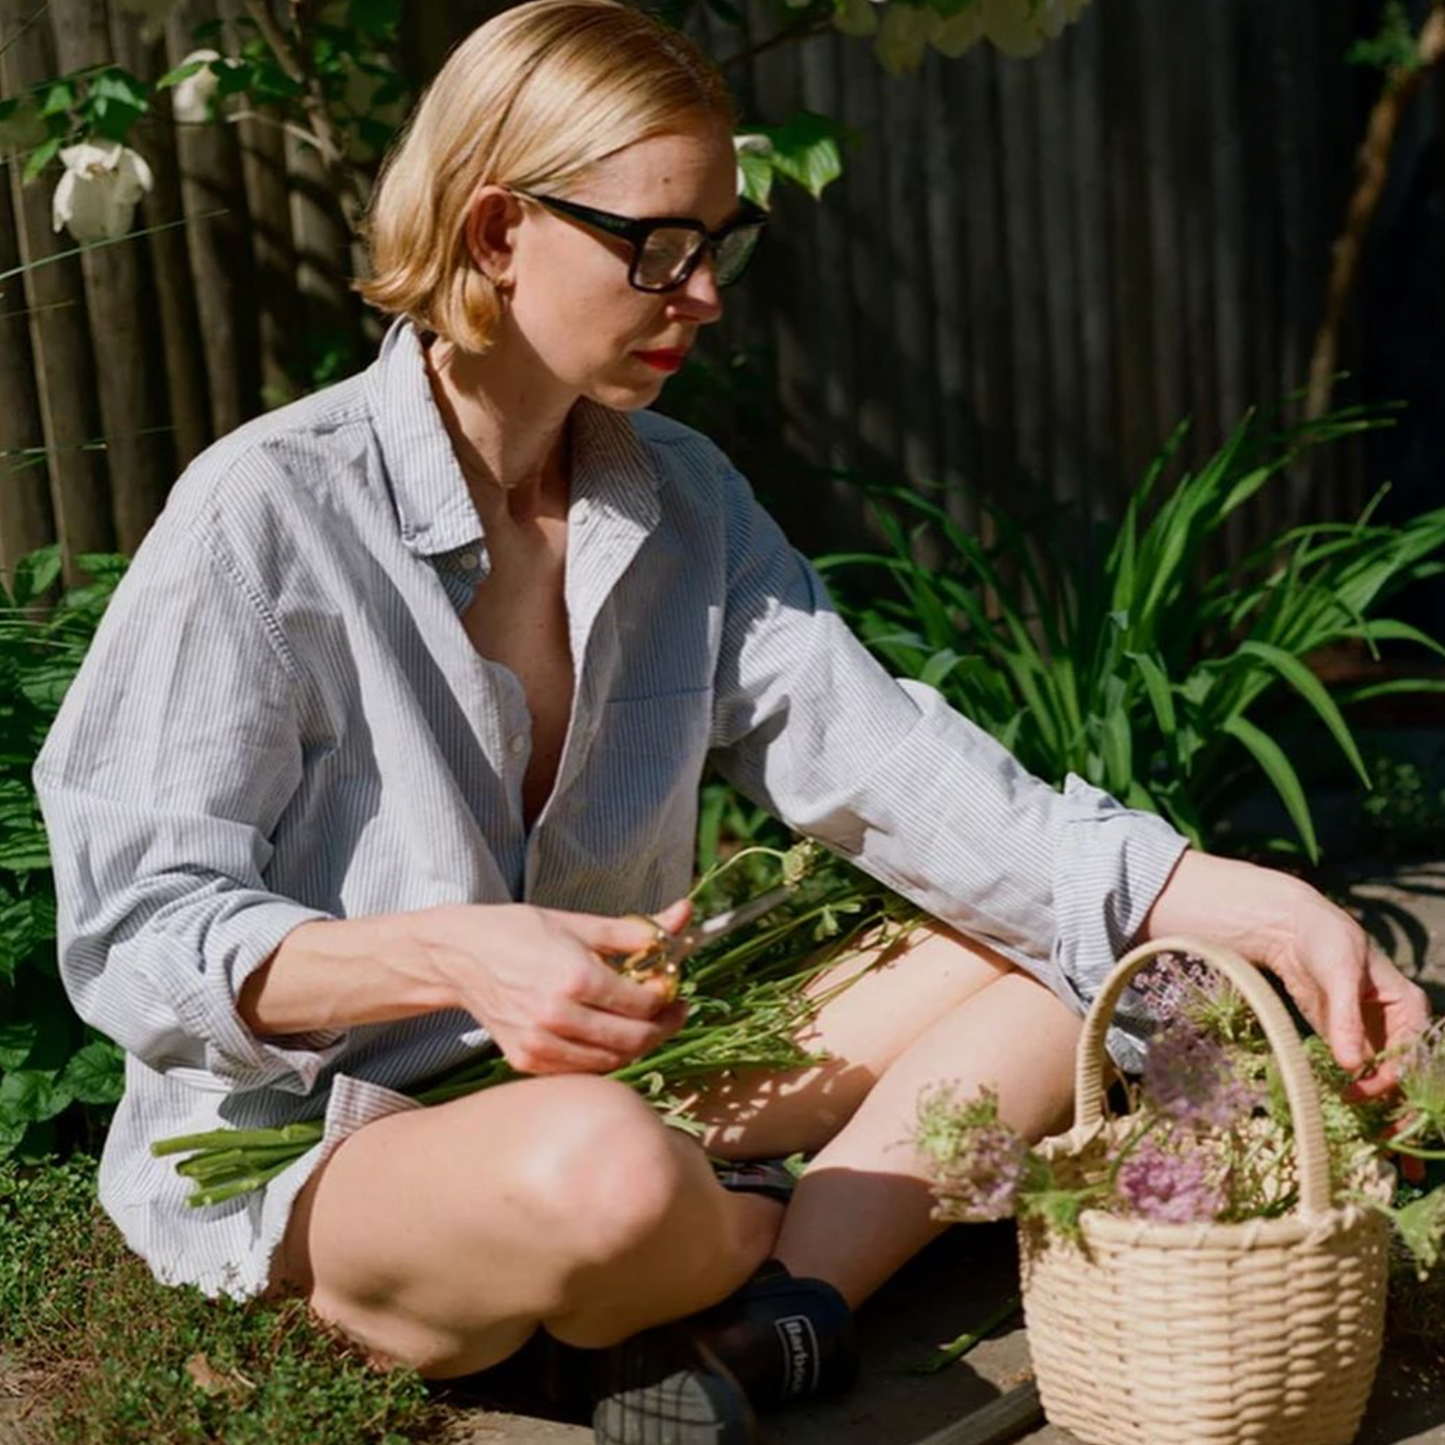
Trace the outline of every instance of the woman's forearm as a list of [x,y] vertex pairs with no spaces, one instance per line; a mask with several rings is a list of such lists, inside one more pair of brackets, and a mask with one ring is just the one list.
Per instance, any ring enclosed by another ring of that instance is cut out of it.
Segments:
[[422,912],[401,912],[370,917],[306,922],[288,933],[271,957],[246,979],[237,999],[237,1011],[243,1022],[260,1037],[270,1037],[338,1029],[360,1024],[392,1021],[456,1006],[456,994],[436,965],[426,939]]

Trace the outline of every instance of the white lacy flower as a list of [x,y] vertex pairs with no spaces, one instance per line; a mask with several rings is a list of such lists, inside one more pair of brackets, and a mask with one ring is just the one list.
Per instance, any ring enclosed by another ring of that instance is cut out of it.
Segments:
[[115,239],[129,232],[137,203],[153,187],[153,176],[147,163],[138,153],[118,143],[100,145],[83,144],[64,149],[59,154],[66,171],[57,186],[51,206],[54,230],[66,228],[80,244]]
[[[207,63],[193,74],[175,85],[172,96],[172,111],[174,119],[180,123],[197,124],[209,121],[212,115],[212,103],[219,85],[218,73]],[[191,52],[184,57],[177,69],[195,63],[220,61],[222,57],[213,49],[203,48]]]
[[171,12],[177,8],[179,0],[117,0],[120,8],[141,18],[143,22],[142,32],[148,40],[158,38],[164,28],[165,23]]
[[919,68],[928,44],[940,28],[941,18],[933,11],[899,3],[890,3],[884,10],[874,46],[875,54],[889,74],[897,75]]

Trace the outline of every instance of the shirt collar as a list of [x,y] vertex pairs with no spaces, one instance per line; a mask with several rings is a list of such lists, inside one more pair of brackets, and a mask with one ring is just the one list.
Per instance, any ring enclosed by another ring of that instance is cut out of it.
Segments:
[[[404,542],[413,551],[430,557],[483,541],[484,532],[428,381],[421,337],[413,323],[402,317],[391,326],[366,377],[367,395]],[[625,415],[581,398],[572,413],[572,506],[583,500],[607,514],[616,514],[647,532],[658,523],[660,477],[636,431]]]

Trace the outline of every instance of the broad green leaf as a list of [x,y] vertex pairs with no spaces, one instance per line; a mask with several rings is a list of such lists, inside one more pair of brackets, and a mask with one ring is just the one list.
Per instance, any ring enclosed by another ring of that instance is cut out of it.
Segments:
[[30,154],[25,166],[22,177],[23,183],[28,184],[37,178],[58,154],[65,142],[63,135],[56,135],[36,147]]
[[764,137],[742,137],[738,139],[761,141],[767,145],[767,150],[759,146],[740,145],[737,150],[737,164],[742,177],[741,195],[755,204],[766,208],[770,197],[774,173],[771,146]]
[[1371,786],[1369,774],[1346,722],[1321,682],[1298,658],[1274,646],[1255,640],[1248,640],[1240,644],[1236,654],[1260,658],[1273,668],[1309,703],[1336,741],[1366,788]]
[[108,1040],[93,1040],[72,1055],[62,1072],[60,1084],[78,1102],[91,1105],[108,1105],[118,1102],[124,1090],[124,1052]]
[[0,1083],[0,1126],[27,1125],[44,1121],[57,1116],[74,1101],[71,1092],[57,1081],[55,1070],[18,1070],[7,1071]]
[[1279,795],[1299,835],[1310,861],[1318,864],[1320,852],[1309,806],[1297,773],[1276,741],[1246,718],[1228,717],[1221,725],[1221,731],[1235,739],[1252,755]]
[[13,573],[12,592],[17,606],[25,607],[40,597],[58,580],[61,570],[61,550],[59,542],[34,550],[18,560]]
[[779,126],[757,128],[772,144],[770,162],[775,171],[806,189],[815,199],[820,198],[826,186],[842,174],[841,142],[851,137],[852,131],[829,117],[803,110]]
[[28,1058],[35,1041],[37,1030],[36,1024],[30,1020],[0,1023],[0,1070],[7,1071],[20,1068]]
[[40,100],[40,113],[43,117],[60,116],[74,108],[78,101],[78,93],[72,80],[66,76],[51,82],[42,89]]

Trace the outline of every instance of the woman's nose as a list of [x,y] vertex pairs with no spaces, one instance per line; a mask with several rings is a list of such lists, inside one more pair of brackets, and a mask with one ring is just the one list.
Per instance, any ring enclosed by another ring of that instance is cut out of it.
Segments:
[[673,294],[675,302],[688,316],[699,324],[709,324],[718,320],[723,310],[720,293],[717,283],[714,259],[709,249],[704,254],[685,284]]

